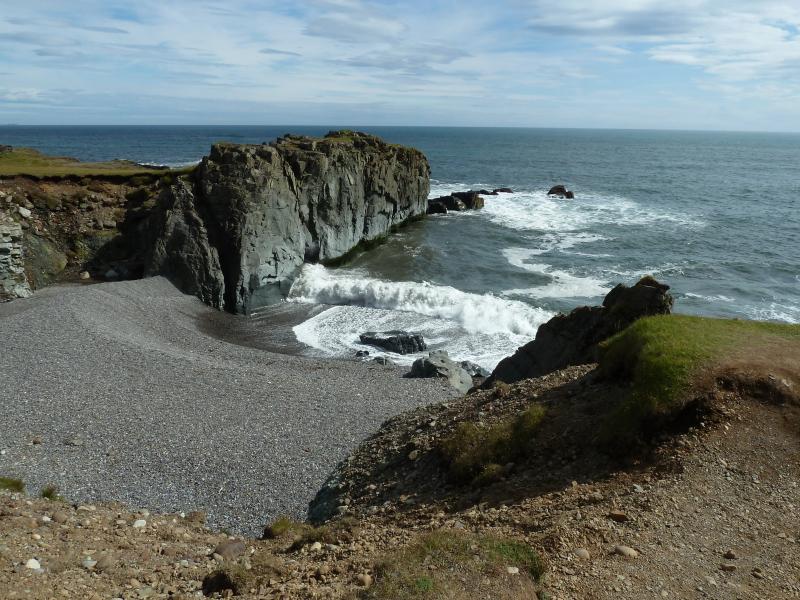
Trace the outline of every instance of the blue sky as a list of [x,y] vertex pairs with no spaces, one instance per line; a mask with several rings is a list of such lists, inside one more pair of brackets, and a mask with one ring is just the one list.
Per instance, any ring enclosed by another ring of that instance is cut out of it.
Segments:
[[0,123],[43,124],[311,124],[602,127],[800,131],[800,0],[742,0],[434,0],[374,1],[364,0],[229,1],[179,0],[2,1],[0,13]]

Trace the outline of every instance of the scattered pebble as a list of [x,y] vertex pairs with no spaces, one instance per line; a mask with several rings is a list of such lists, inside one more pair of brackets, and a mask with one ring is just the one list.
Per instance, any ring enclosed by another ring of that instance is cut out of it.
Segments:
[[41,566],[40,562],[36,559],[32,558],[25,562],[25,567],[32,570],[37,570],[41,568]]
[[634,558],[638,557],[639,553],[631,547],[624,545],[616,545],[614,548],[614,553],[629,558]]
[[589,560],[590,558],[590,554],[588,550],[583,548],[579,548],[574,551],[575,555],[579,558],[583,560]]
[[366,588],[371,586],[373,581],[372,577],[368,574],[360,574],[357,578],[359,584]]
[[132,527],[140,529],[145,527],[147,524],[146,520],[142,519],[138,519],[133,522]]
[[519,573],[519,568],[514,566],[508,566],[507,569],[508,574],[513,575],[518,575]]

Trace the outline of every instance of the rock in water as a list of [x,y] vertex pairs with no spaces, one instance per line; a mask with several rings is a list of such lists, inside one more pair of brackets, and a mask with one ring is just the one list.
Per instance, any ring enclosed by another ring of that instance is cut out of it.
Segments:
[[537,377],[568,366],[596,362],[597,344],[622,330],[641,317],[671,313],[674,298],[668,293],[669,287],[648,276],[643,278],[632,287],[620,284],[609,292],[600,307],[578,307],[567,315],[560,314],[539,327],[535,339],[519,349],[513,355],[502,360],[485,383],[483,387],[490,387],[496,381],[511,383],[524,379]]
[[574,199],[574,192],[567,190],[565,186],[561,185],[555,185],[548,191],[548,195],[553,195],[561,197],[561,198]]
[[288,135],[268,145],[215,144],[189,179],[177,181],[162,193],[157,214],[146,222],[139,234],[144,235],[144,275],[165,275],[182,290],[199,296],[206,303],[240,313],[279,300],[287,291],[299,267],[305,262],[330,261],[341,257],[362,242],[379,239],[394,226],[426,213],[430,171],[426,156],[416,150],[386,143],[372,135],[342,130],[318,139]]
[[454,192],[451,196],[463,202],[467,209],[474,210],[483,208],[485,204],[484,198],[480,196],[478,192],[472,191],[465,192]]
[[421,335],[402,331],[394,330],[386,332],[367,332],[359,336],[361,343],[385,349],[385,350],[399,354],[409,354],[423,351],[428,347]]
[[413,363],[410,371],[407,377],[420,378],[442,377],[448,379],[449,384],[463,394],[467,393],[473,384],[471,376],[457,363],[451,360],[446,351],[439,351],[431,352],[428,357],[419,358]]

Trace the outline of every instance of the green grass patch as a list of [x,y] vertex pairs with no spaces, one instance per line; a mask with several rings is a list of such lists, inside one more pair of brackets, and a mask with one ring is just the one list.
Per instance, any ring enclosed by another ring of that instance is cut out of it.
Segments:
[[64,499],[58,494],[58,487],[51,485],[43,487],[40,494],[42,498],[54,501],[59,501]]
[[25,486],[22,480],[13,478],[4,477],[0,477],[0,490],[5,490],[15,492],[24,492]]
[[[128,161],[117,160],[104,162],[82,162],[72,158],[48,156],[30,148],[15,148],[10,152],[0,153],[0,176],[10,176],[25,175],[35,177],[100,176],[117,177],[121,176],[142,175],[161,176],[168,172],[163,169],[153,169]],[[183,169],[179,171],[169,171],[169,173],[182,173],[187,170]]]
[[[525,543],[499,537],[444,530],[438,530],[422,535],[408,546],[387,556],[375,565],[376,583],[365,593],[367,598],[383,599],[398,598],[408,599],[425,598],[530,597],[526,595],[506,595],[509,584],[533,592],[533,583],[541,578],[545,571],[545,565],[540,555]],[[518,567],[520,575],[508,576],[507,567]]]
[[474,485],[485,485],[497,480],[503,474],[503,466],[528,453],[534,442],[536,433],[545,413],[544,407],[538,404],[533,404],[515,418],[483,427],[471,422],[460,423],[452,434],[443,440],[440,448],[449,465],[451,477],[460,483],[472,481]]
[[281,516],[265,527],[263,538],[268,539],[292,538],[301,536],[305,532],[311,527],[309,524],[297,521],[285,516]]
[[768,361],[770,352],[798,352],[800,348],[800,326],[754,321],[707,318],[682,315],[667,315],[640,319],[624,330],[601,344],[599,360],[600,372],[604,377],[631,384],[629,392],[618,408],[610,414],[608,421],[602,429],[602,437],[639,435],[649,424],[677,414],[692,400],[692,388],[698,378],[731,359],[764,359]]

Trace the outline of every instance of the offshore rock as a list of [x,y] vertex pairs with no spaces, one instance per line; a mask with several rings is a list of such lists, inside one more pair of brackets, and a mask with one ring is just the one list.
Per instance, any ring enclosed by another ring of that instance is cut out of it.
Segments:
[[422,335],[418,334],[395,330],[384,332],[366,332],[359,335],[360,343],[381,348],[397,354],[409,354],[424,351],[427,347]]
[[548,195],[552,195],[564,198],[570,199],[574,199],[574,193],[571,191],[566,189],[565,185],[555,185],[548,191]]
[[279,300],[286,294],[299,267],[305,262],[326,262],[339,259],[362,243],[384,238],[393,227],[426,213],[430,168],[424,155],[416,150],[386,143],[373,135],[341,130],[319,139],[288,135],[268,145],[215,144],[196,170],[191,183],[178,182],[166,190],[160,201],[161,211],[149,224],[156,249],[148,255],[144,268],[145,275],[164,275],[185,291],[197,295],[207,303],[239,313]]
[[653,315],[670,314],[673,304],[673,298],[668,292],[669,286],[660,283],[648,275],[631,287],[619,284],[609,292],[600,307],[578,307],[567,315],[559,314],[538,328],[535,339],[517,350],[513,355],[502,360],[482,387],[489,387],[496,381],[511,383],[524,379],[537,377],[569,366],[595,362],[599,343],[622,330],[639,318]]

